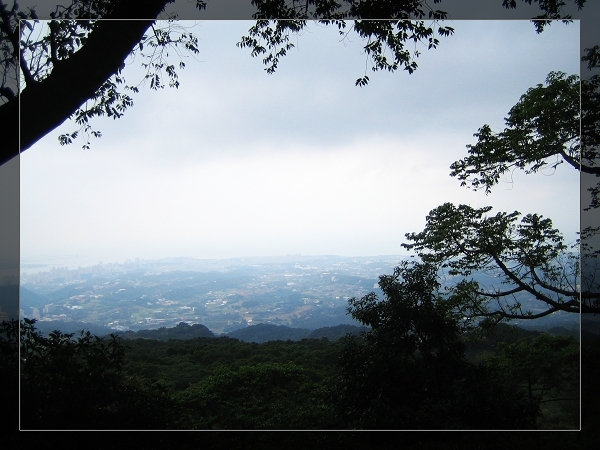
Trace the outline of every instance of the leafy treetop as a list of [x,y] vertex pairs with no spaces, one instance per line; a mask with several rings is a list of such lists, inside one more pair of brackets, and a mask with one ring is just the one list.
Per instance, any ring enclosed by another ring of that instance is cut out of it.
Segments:
[[468,182],[475,190],[483,188],[487,194],[491,192],[491,188],[498,183],[502,175],[518,168],[529,174],[547,168],[555,168],[564,162],[577,169],[591,173],[600,173],[598,168],[584,164],[580,166],[579,152],[580,148],[579,132],[580,110],[580,81],[577,75],[568,76],[561,72],[551,72],[546,79],[546,85],[541,84],[529,89],[511,109],[508,116],[505,120],[507,127],[499,133],[494,133],[489,125],[484,125],[473,135],[479,139],[475,145],[467,145],[469,156],[452,164],[451,175],[461,180],[461,185],[466,186]]
[[[594,292],[580,292],[579,281],[579,258],[577,254],[569,252],[560,232],[552,226],[552,221],[537,214],[527,214],[519,220],[520,212],[506,213],[502,212],[488,216],[492,206],[476,209],[469,206],[446,203],[431,211],[426,218],[425,230],[419,233],[408,233],[405,238],[412,243],[401,244],[407,249],[414,250],[422,260],[448,269],[449,275],[467,277],[451,288],[454,303],[467,318],[483,317],[495,323],[504,319],[533,319],[545,316],[557,311],[574,312],[596,312],[599,308],[585,301],[597,299],[600,295]],[[522,295],[541,301],[545,308],[533,311],[523,307],[520,299]],[[471,277],[476,270],[492,278],[494,287],[488,288]],[[490,299],[496,303],[496,309],[490,309]],[[508,287],[501,289],[498,282]]]

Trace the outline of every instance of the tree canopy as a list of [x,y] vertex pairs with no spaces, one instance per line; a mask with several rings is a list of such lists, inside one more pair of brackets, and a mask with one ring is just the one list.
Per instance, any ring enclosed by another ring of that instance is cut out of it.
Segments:
[[[31,8],[27,13],[20,11],[15,1],[11,10],[4,3],[0,3],[3,18],[0,45],[5,56],[5,71],[2,95],[4,102],[0,107],[0,120],[4,123],[17,123],[20,113],[20,136],[9,134],[4,146],[3,162],[32,145],[71,116],[86,133],[95,133],[88,124],[89,117],[104,115],[117,119],[133,102],[126,90],[135,91],[135,87],[124,85],[124,79],[119,76],[125,60],[137,46],[141,51],[144,41],[155,49],[148,55],[153,87],[159,87],[158,79],[163,70],[174,75],[174,69],[163,62],[161,51],[168,46],[182,44],[190,51],[196,51],[194,38],[186,35],[171,39],[169,32],[152,29],[153,33],[147,36],[148,29],[152,27],[154,20],[96,20],[101,19],[132,19],[141,16],[155,19],[169,1],[161,0],[128,2],[111,0],[93,2],[76,0],[68,7],[57,6],[48,23],[47,34],[38,40],[34,27],[39,27],[36,12]],[[61,143],[68,143],[73,134],[62,137]],[[21,87],[13,92],[8,83]],[[123,85],[125,93],[118,90],[118,84]]]
[[[564,162],[580,170],[579,152],[580,148],[579,130],[580,114],[579,98],[580,82],[578,75],[568,75],[560,72],[553,72],[548,75],[545,83],[529,89],[511,109],[506,120],[507,128],[495,134],[487,124],[481,127],[474,135],[479,141],[473,145],[467,145],[469,156],[451,165],[451,176],[459,178],[463,187],[469,183],[475,190],[483,188],[487,194],[491,192],[491,188],[499,182],[501,176],[515,169],[521,169],[530,174],[546,168],[555,168]],[[598,168],[593,167],[593,160],[588,164],[582,164],[581,170],[590,173],[598,173]]]
[[[171,426],[174,414],[173,404],[163,391],[147,384],[143,379],[125,374],[122,369],[126,349],[118,337],[112,335],[107,338],[98,337],[82,331],[76,340],[73,335],[55,331],[45,338],[35,327],[35,320],[26,319],[17,326],[16,322],[3,322],[0,331],[8,330],[10,335],[5,342],[1,339],[2,347],[10,348],[20,354],[20,428],[26,429],[132,429],[167,428]],[[21,332],[17,342],[17,330]],[[3,362],[8,359],[4,355]]]
[[[597,158],[598,136],[598,123],[597,118],[600,78],[596,75],[588,79],[580,80],[578,75],[570,75],[560,72],[551,72],[543,84],[530,88],[510,110],[505,120],[507,127],[499,132],[494,132],[489,125],[483,125],[474,135],[478,141],[473,145],[467,145],[468,156],[451,164],[451,176],[459,178],[463,187],[469,185],[475,190],[484,189],[487,195],[499,181],[501,176],[519,168],[529,174],[546,169],[556,169],[565,162],[573,168],[587,174],[600,175]],[[599,201],[598,190],[593,190],[588,208],[596,207]],[[587,59],[592,58],[596,50],[588,49]],[[581,140],[580,129],[580,122],[584,129],[581,134],[586,138]]]
[[[530,88],[510,111],[505,120],[507,127],[499,132],[494,132],[489,125],[483,125],[474,136],[478,139],[475,145],[467,145],[468,156],[452,164],[450,175],[459,179],[462,186],[469,186],[475,190],[483,189],[488,194],[499,181],[501,176],[518,169],[530,174],[546,169],[556,169],[564,163],[586,175],[600,177],[600,168],[598,158],[598,147],[600,143],[600,74],[584,78],[559,72],[551,72],[543,84]],[[584,211],[598,208],[600,204],[600,181],[587,190],[590,194],[589,202],[583,203]],[[590,71],[599,67],[599,45],[585,50],[586,54],[582,59],[587,64]],[[582,229],[582,243],[598,232],[597,228]],[[593,251],[586,254],[592,257]]]
[[511,385],[514,380],[502,378],[495,367],[469,363],[465,357],[465,345],[461,337],[465,323],[441,291],[436,266],[432,264],[403,262],[390,276],[381,276],[379,284],[385,298],[380,299],[373,293],[359,299],[351,298],[348,310],[355,319],[373,328],[361,337],[347,336],[339,356],[340,371],[332,397],[344,424],[353,428],[382,429],[483,429],[533,428],[538,411],[537,405],[521,395],[520,390]]
[[[579,254],[569,252],[559,231],[553,228],[551,220],[535,214],[529,214],[522,217],[519,212],[508,213],[500,212],[493,216],[485,216],[493,207],[475,209],[467,205],[455,205],[447,203],[432,210],[427,217],[425,231],[418,233],[410,233],[405,236],[412,244],[401,244],[408,249],[415,250],[423,260],[449,269],[449,275],[468,277],[478,270],[494,278],[493,286],[489,287],[473,279],[464,278],[453,287],[455,294],[461,297],[460,308],[467,317],[484,317],[493,318],[497,321],[504,319],[533,319],[545,316],[557,311],[580,312],[578,278]],[[542,302],[548,307],[535,312],[523,307],[519,294],[524,294]],[[588,291],[584,296],[598,295]],[[495,307],[491,309],[490,300],[494,300]],[[584,306],[585,312],[589,310],[589,306]]]
[[[474,342],[464,330],[465,321],[446,303],[438,301],[446,295],[441,291],[434,265],[405,263],[391,276],[380,277],[384,299],[370,295],[350,301],[350,313],[374,327],[360,336],[349,336],[335,343],[322,339],[276,341],[260,344],[248,343],[226,337],[160,340],[143,338],[129,340],[125,343],[117,336],[98,337],[82,331],[79,337],[55,331],[44,337],[35,327],[35,320],[0,322],[0,372],[14,387],[6,398],[12,412],[17,410],[20,377],[20,426],[24,429],[332,429],[363,428],[414,429],[511,428],[553,428],[559,420],[564,428],[578,428],[578,343],[573,337],[554,336],[503,325],[484,334],[491,339]],[[470,358],[466,359],[465,348],[470,349]]]
[[[565,244],[561,232],[553,227],[551,219],[532,213],[523,215],[519,212],[491,214],[492,206],[476,209],[469,206],[446,203],[432,210],[427,217],[424,232],[405,234],[409,242],[402,247],[415,251],[421,259],[448,269],[450,275],[465,277],[450,289],[461,298],[460,308],[467,317],[482,317],[495,322],[505,319],[535,319],[558,311],[600,313],[598,284],[594,273],[582,273],[581,267],[599,254],[590,247],[589,240],[598,232],[597,228],[589,227],[583,229],[579,240],[570,248]],[[529,89],[509,112],[504,130],[495,133],[487,123],[476,132],[477,144],[467,145],[468,156],[451,164],[451,176],[461,179],[461,185],[483,190],[488,194],[504,174],[517,170],[530,174],[546,169],[556,169],[563,163],[580,172],[596,176],[600,175],[597,158],[597,103],[599,80],[597,75],[582,81],[575,75],[552,71],[545,82]],[[494,277],[493,287],[487,287],[472,277],[475,271]],[[591,199],[586,210],[598,207],[598,186],[590,189]],[[524,307],[522,302],[529,297],[540,301],[541,308]],[[587,57],[593,65],[597,49],[588,49]],[[590,132],[580,135],[580,120]]]

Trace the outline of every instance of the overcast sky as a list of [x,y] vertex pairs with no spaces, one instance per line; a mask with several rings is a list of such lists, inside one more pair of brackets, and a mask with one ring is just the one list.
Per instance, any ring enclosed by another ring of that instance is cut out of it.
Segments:
[[[21,155],[21,263],[60,260],[71,267],[130,259],[182,256],[217,258],[295,254],[359,256],[407,253],[401,246],[405,233],[422,231],[427,213],[444,202],[467,203],[475,207],[494,205],[494,211],[536,212],[550,218],[571,242],[579,226],[579,181],[578,172],[563,165],[554,173],[506,176],[490,195],[461,188],[459,181],[449,176],[449,165],[467,154],[466,144],[475,143],[474,133],[486,122],[499,132],[510,109],[528,88],[543,82],[550,71],[579,72],[579,23],[555,23],[539,35],[528,21],[454,21],[455,35],[442,39],[438,49],[428,51],[422,44],[416,73],[367,73],[371,81],[365,88],[354,87],[355,80],[366,73],[361,39],[352,33],[342,43],[336,29],[313,24],[293,43],[297,46],[282,59],[275,74],[267,76],[261,61],[235,45],[253,22],[205,22],[197,23],[193,30],[199,40],[200,55],[185,58],[186,68],[179,71],[180,89],[151,90],[143,87],[134,98],[135,105],[119,120],[103,118],[92,123],[104,136],[91,140],[91,150],[82,150],[80,139],[65,148],[58,145],[57,135],[75,129],[75,124],[67,122]],[[140,57],[128,60],[124,75],[129,84],[136,84],[143,76]]]

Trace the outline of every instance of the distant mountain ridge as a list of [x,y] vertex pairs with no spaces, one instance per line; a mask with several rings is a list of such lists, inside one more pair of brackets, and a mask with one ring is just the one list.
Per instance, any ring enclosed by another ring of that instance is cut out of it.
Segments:
[[[294,328],[286,326],[261,323],[220,335],[246,342],[262,343],[270,341],[283,340],[299,341],[303,339],[317,339],[326,338],[331,341],[335,341],[349,334],[357,335],[364,331],[369,331],[368,327],[361,327],[345,324],[313,330],[302,328]],[[217,336],[205,326],[200,324],[190,325],[181,321],[176,327],[168,328],[162,327],[158,329],[120,332],[113,333],[126,339],[138,339],[136,338],[163,340],[176,339],[184,340],[202,337],[209,337],[213,338]]]
[[[165,327],[135,331],[116,331],[107,327],[81,322],[36,321],[35,327],[46,336],[51,332],[58,329],[64,333],[74,333],[76,338],[81,330],[88,331],[97,336],[103,336],[114,334],[125,339],[149,339],[165,341],[171,339],[184,340],[207,337],[211,338],[222,337],[227,337],[246,342],[261,343],[278,340],[287,341],[299,341],[303,339],[319,339],[326,338],[330,341],[337,341],[348,334],[355,335],[371,330],[369,327],[344,324],[314,329],[299,328],[263,323],[253,325],[227,333],[218,336],[205,326],[201,324],[189,324],[181,321],[177,326],[169,328]],[[512,326],[516,331],[527,334],[538,334],[543,331],[554,335],[573,336],[579,339],[579,330],[574,328],[553,327],[534,329],[516,326]],[[497,329],[502,329],[509,326],[502,323]]]
[[[142,339],[167,340],[172,339],[185,340],[203,337],[216,338],[215,334],[205,326],[201,324],[188,324],[181,321],[177,326],[169,328],[163,327],[156,329],[151,329],[135,331],[116,331],[106,327],[80,322],[53,322],[37,321],[35,325],[37,329],[46,335],[57,329],[65,333],[73,333],[77,336],[81,330],[89,331],[93,334],[100,336],[114,334],[124,339]],[[261,323],[219,335],[247,342],[262,343],[270,341],[283,340],[299,341],[303,339],[319,339],[326,338],[331,341],[335,341],[343,337],[347,334],[358,335],[362,332],[371,329],[364,326],[357,326],[346,324],[319,328],[314,330],[303,328],[295,328],[282,325],[265,324]]]
[[160,340],[165,340],[174,339],[185,340],[203,337],[208,337],[213,338],[217,336],[205,326],[201,324],[194,324],[190,325],[184,322],[180,322],[177,326],[171,328],[161,327],[157,329],[119,332],[113,333],[125,339],[135,339],[140,338]]
[[293,328],[286,326],[261,323],[227,333],[223,335],[243,341],[259,343],[276,340],[289,340],[296,341],[304,339],[317,339],[326,338],[331,341],[337,340],[348,334],[358,335],[363,331],[368,331],[370,328],[362,326],[360,327],[347,324],[342,324],[330,327],[324,327],[313,330],[302,328]]

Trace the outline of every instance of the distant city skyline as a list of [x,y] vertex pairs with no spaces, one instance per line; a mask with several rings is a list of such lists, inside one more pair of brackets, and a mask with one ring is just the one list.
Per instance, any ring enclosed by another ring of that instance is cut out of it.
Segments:
[[[200,55],[186,60],[186,68],[179,71],[180,88],[155,91],[142,87],[132,106],[120,120],[97,120],[92,125],[103,133],[102,139],[92,139],[90,150],[82,151],[80,140],[67,147],[58,146],[57,135],[75,129],[73,123],[65,123],[21,156],[21,264],[53,260],[76,266],[141,259],[187,256],[206,259],[295,254],[314,255],[366,256],[404,254],[405,233],[422,231],[427,213],[444,202],[467,203],[477,208],[490,204],[497,211],[536,212],[550,218],[571,243],[579,226],[579,177],[577,171],[560,166],[556,172],[526,176],[518,171],[503,179],[490,195],[461,188],[458,180],[449,177],[449,164],[467,155],[466,145],[474,143],[473,134],[486,122],[499,131],[509,110],[529,88],[543,82],[550,71],[579,72],[579,23],[554,23],[538,36],[530,21],[453,21],[455,35],[441,40],[438,50],[421,49],[416,73],[369,73],[370,85],[356,88],[353,81],[364,74],[365,57],[359,37],[352,35],[342,43],[335,29],[311,24],[271,76],[264,73],[262,60],[235,46],[252,22],[212,22],[197,23],[193,31],[199,37]],[[137,61],[128,61],[124,74],[129,85],[144,77]]]
[[348,256],[332,255],[317,255],[288,254],[284,255],[264,255],[260,256],[252,255],[245,255],[237,257],[217,258],[202,258],[179,256],[169,256],[158,258],[130,258],[119,261],[96,261],[92,258],[76,255],[69,257],[33,260],[22,259],[20,273],[25,275],[25,280],[32,275],[40,273],[62,272],[65,268],[70,271],[75,271],[79,269],[86,270],[99,266],[115,266],[141,264],[157,261],[183,259],[192,258],[200,263],[205,262],[219,261],[224,262],[236,262],[240,260],[248,261],[250,263],[254,260],[279,260],[305,258],[339,257],[346,258],[396,258],[400,259],[409,258],[410,254],[370,255],[352,255]]

